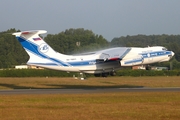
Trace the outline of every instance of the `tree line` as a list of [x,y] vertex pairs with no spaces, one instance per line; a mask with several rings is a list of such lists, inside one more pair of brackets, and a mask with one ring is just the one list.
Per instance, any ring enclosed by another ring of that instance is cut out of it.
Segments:
[[[171,62],[173,61],[174,62],[173,67],[177,69],[179,68],[180,70],[180,35],[148,35],[150,36],[144,35],[128,36],[124,36],[117,38],[113,38],[110,42],[105,39],[102,35],[98,35],[94,33],[90,30],[86,30],[82,28],[75,29],[71,28],[61,32],[57,34],[47,34],[44,38],[45,41],[55,50],[61,53],[66,54],[74,54],[92,51],[96,51],[101,49],[115,47],[120,47],[124,46],[129,47],[141,47],[154,46],[158,45],[159,46],[163,46],[175,52],[175,56]],[[13,28],[6,31],[0,32],[0,68],[12,68],[16,65],[23,64],[25,64],[29,58],[29,57],[20,44],[16,38],[11,33],[20,31]],[[167,63],[162,63],[158,65],[169,66],[169,62],[165,62]]]
[[75,29],[71,29],[73,28],[69,29],[54,35],[55,34],[48,34],[44,39],[52,48],[61,53],[66,54],[75,54],[85,52],[94,51],[107,47],[109,44],[109,42],[101,35],[94,34],[91,30],[84,30],[83,28]]
[[[52,70],[44,69],[46,70],[38,69],[5,69],[0,71],[0,77],[80,77],[79,73],[72,73],[74,72],[69,73],[61,71]],[[136,77],[145,76],[180,76],[180,70],[172,70],[168,71],[168,70],[157,71],[153,70],[149,71],[143,70],[137,70],[123,69],[125,70],[120,70],[116,72],[116,76],[132,76]],[[91,74],[86,74],[86,77],[95,77]]]

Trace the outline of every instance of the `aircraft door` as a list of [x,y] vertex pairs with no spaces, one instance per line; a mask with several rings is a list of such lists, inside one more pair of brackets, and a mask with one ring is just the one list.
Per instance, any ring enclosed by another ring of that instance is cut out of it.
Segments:
[[153,58],[150,54],[150,53],[147,54],[148,58],[148,62],[152,62],[153,60]]

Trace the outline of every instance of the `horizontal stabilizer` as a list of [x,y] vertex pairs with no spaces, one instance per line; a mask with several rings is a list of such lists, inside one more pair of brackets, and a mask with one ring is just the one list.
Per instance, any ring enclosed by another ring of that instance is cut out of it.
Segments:
[[47,31],[43,30],[32,30],[30,31],[25,31],[13,33],[12,35],[14,35],[18,36],[31,34],[31,35],[35,34],[39,34],[37,35],[47,33]]

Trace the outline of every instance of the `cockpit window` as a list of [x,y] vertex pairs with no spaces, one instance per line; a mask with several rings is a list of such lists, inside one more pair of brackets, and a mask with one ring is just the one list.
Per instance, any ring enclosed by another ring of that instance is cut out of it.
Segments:
[[165,48],[163,48],[161,49],[166,51],[168,49]]

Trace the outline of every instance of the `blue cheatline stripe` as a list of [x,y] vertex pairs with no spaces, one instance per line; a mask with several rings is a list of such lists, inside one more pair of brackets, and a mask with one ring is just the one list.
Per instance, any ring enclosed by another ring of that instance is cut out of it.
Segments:
[[35,54],[39,55],[38,51],[38,47],[35,45],[31,43],[26,41],[25,39],[21,37],[17,37],[17,38],[23,47],[28,50],[34,53]]
[[125,64],[130,64],[138,62],[142,62],[144,60],[142,59],[136,59],[138,60],[133,60],[125,62]]
[[[96,64],[89,64],[89,62],[87,61],[86,62],[73,62],[73,63],[68,63],[71,64],[71,66],[90,66],[90,65],[96,65]],[[34,64],[34,65],[59,66],[57,64],[54,63],[39,63],[37,62],[37,63],[28,63],[28,64]],[[69,67],[71,67],[69,66]]]
[[[172,54],[171,53],[171,51],[156,51],[158,52],[154,52],[139,54],[143,56],[143,58],[147,58],[156,57],[168,55]],[[149,57],[148,55],[149,53]]]
[[96,65],[97,64],[96,60],[90,60],[86,61],[82,61],[72,62],[68,62],[73,66],[83,66],[92,65]]
[[48,59],[61,65],[66,66],[70,66],[68,64],[54,58],[51,58],[45,55],[41,54],[38,50],[38,46],[25,39],[21,37],[17,37],[17,38],[21,44],[24,48],[25,49],[26,49],[36,55],[43,58]]
[[[89,60],[88,61],[84,61],[72,62],[67,62],[72,65],[71,66],[77,67],[78,66],[88,66],[100,64],[104,64],[102,63],[97,63],[96,60],[92,61],[94,60]],[[36,65],[34,64],[38,65],[42,65],[53,66],[51,65],[55,66],[59,66],[57,64],[53,63],[40,63],[36,62],[38,63],[29,63],[27,64],[32,64]],[[115,61],[110,61],[113,62]],[[93,63],[94,63],[94,64],[93,65]]]

